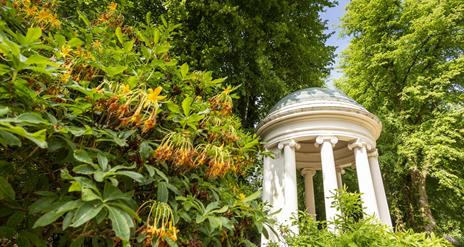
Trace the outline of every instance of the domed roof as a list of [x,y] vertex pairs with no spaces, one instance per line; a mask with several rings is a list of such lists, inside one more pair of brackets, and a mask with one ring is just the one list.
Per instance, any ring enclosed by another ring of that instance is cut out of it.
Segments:
[[362,115],[374,121],[380,126],[381,124],[378,118],[367,110],[361,105],[351,98],[346,95],[342,92],[336,89],[320,88],[306,88],[290,94],[282,99],[273,107],[268,115],[258,124],[257,129],[261,129],[264,125],[277,119],[288,118],[292,118],[291,116],[295,115],[308,114],[312,115],[317,114],[321,114],[321,112],[349,112],[353,114]]
[[323,101],[345,103],[355,105],[353,106],[364,108],[354,100],[346,95],[342,92],[336,89],[320,88],[307,88],[292,93],[283,98],[271,109],[270,114],[286,107],[302,103],[311,104],[311,102],[315,103]]

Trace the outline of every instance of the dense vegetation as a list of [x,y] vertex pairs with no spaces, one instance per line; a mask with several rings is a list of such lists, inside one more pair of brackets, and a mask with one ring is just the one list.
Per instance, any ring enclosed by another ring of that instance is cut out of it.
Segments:
[[56,14],[57,4],[34,4],[29,1],[15,1],[0,7],[0,81],[0,223],[0,245],[37,246],[101,246],[124,245],[195,246],[248,245],[259,240],[259,232],[266,220],[258,200],[259,194],[246,180],[254,165],[259,142],[255,135],[244,132],[240,126],[240,120],[232,114],[232,100],[235,88],[223,84],[224,79],[214,79],[211,72],[192,71],[186,63],[181,64],[170,51],[172,36],[178,27],[163,19],[156,25],[149,19],[136,25],[126,25],[115,3],[108,5],[105,10],[92,20],[80,11],[78,19],[65,19]]
[[459,0],[449,0],[441,1],[353,0],[348,6],[343,25],[347,34],[353,37],[350,45],[345,54],[343,67],[346,76],[339,84],[349,95],[380,117],[384,127],[383,134],[378,142],[383,173],[388,197],[394,222],[397,227],[439,233],[462,238],[464,231],[464,105],[464,2]]
[[388,247],[409,246],[440,247],[451,246],[451,244],[442,238],[436,237],[433,233],[429,235],[425,233],[415,233],[411,230],[405,231],[398,230],[394,231],[389,230],[386,226],[378,223],[374,219],[363,214],[362,205],[359,193],[351,193],[346,191],[346,187],[336,193],[334,197],[335,206],[343,213],[337,216],[334,222],[337,233],[335,234],[327,230],[325,221],[315,221],[312,216],[302,211],[299,215],[300,234],[296,236],[288,233],[284,236],[290,246],[301,247],[315,246],[324,247],[366,246],[381,246]]
[[[63,0],[57,1],[3,0],[0,7],[0,246],[251,246],[259,243],[261,233],[271,221],[259,198],[259,140],[249,130],[282,95],[300,88],[322,85],[333,56],[333,48],[325,45],[325,24],[319,20],[318,12],[335,2],[322,0],[196,1],[151,1]],[[433,234],[445,235],[456,243],[464,233],[464,142],[463,99],[464,2],[457,0],[436,1],[352,0],[344,20],[344,28],[353,38],[342,62],[346,76],[337,85],[381,118],[384,128],[379,144],[383,174],[396,232],[390,232],[370,219],[363,219],[358,194],[342,193],[336,197],[343,214],[337,220],[340,235],[327,232],[324,222],[315,221],[303,212],[300,218],[300,236],[286,235],[287,242],[294,246],[446,246],[445,242]],[[344,178],[351,192],[356,190],[356,179],[348,171]],[[410,229],[427,233],[414,234]]]
[[[323,85],[324,77],[328,72],[328,67],[332,61],[334,48],[324,44],[328,36],[324,32],[326,27],[319,17],[319,13],[325,7],[333,6],[334,0],[252,0],[202,0],[188,1],[182,0],[156,1],[146,1],[124,0],[121,5],[125,20],[131,23],[143,22],[148,10],[155,19],[162,14],[168,19],[180,25],[172,43],[174,52],[183,61],[198,70],[212,70],[218,77],[227,77],[227,83],[233,86],[240,86],[236,93],[239,97],[236,101],[235,111],[246,128],[252,128],[280,98],[298,89]],[[60,12],[67,18],[76,18],[76,8],[95,16],[109,4],[110,0],[67,0]]]

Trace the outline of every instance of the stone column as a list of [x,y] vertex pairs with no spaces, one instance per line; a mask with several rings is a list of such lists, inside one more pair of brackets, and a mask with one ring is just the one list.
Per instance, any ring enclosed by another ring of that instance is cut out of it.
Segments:
[[291,222],[291,218],[294,217],[297,219],[298,215],[298,207],[297,188],[296,171],[296,167],[295,150],[299,148],[299,145],[293,140],[289,141],[278,143],[278,148],[283,149],[284,157],[284,191],[285,205],[282,209],[282,219],[284,224],[288,225],[289,229],[295,234],[299,234],[298,225],[293,225]]
[[379,217],[379,215],[373,182],[370,169],[367,153],[367,149],[371,149],[369,148],[367,143],[358,141],[347,146],[350,150],[354,150],[357,176],[358,181],[359,189],[361,193],[361,198],[364,210],[366,214],[370,215],[374,215],[375,217]]
[[263,158],[263,193],[262,197],[264,202],[272,203],[272,183],[271,158],[267,156]]
[[[273,157],[268,157],[264,158],[263,185],[263,198],[270,203],[270,213],[280,212],[273,215],[272,217],[276,220],[276,224],[272,226],[274,229],[278,229],[278,226],[283,223],[282,211],[286,206],[284,195],[284,159],[282,154],[282,150],[278,149],[277,147],[269,148],[269,150],[273,153]],[[263,226],[267,229],[268,235],[268,239],[262,234],[261,241],[261,246],[268,246],[268,242],[278,242],[283,238],[277,231],[276,235],[268,226]]]
[[338,168],[336,169],[337,175],[337,183],[338,189],[341,189],[343,186],[342,178],[342,174],[344,174],[344,170],[342,168]]
[[304,177],[305,189],[305,203],[308,213],[313,216],[314,220],[316,217],[315,201],[314,194],[313,177],[316,173],[316,171],[312,169],[308,168],[303,168],[305,169],[302,169],[301,173]]
[[328,227],[329,231],[335,232],[335,226],[333,222],[336,217],[340,213],[336,208],[332,207],[334,201],[333,196],[336,192],[337,186],[337,180],[333,150],[333,148],[338,141],[337,137],[331,136],[320,136],[316,138],[315,146],[321,146],[321,161],[323,178],[323,182],[325,203],[326,219],[328,223]]
[[378,153],[376,149],[374,151],[368,154],[369,163],[370,165],[370,169],[372,176],[373,180],[373,184],[376,196],[379,214],[380,214],[380,218],[383,223],[391,227],[392,225],[389,209],[383,183],[381,172],[379,165],[378,158]]

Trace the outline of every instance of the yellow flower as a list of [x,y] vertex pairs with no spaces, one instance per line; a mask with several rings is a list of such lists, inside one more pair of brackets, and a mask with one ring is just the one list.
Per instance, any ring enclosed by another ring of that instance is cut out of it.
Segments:
[[48,10],[44,9],[43,9],[39,11],[36,17],[39,22],[48,23],[53,16]]
[[64,73],[61,78],[61,79],[63,82],[67,82],[71,76],[71,72],[69,71],[65,73]]
[[53,17],[50,19],[50,24],[51,26],[56,28],[59,27],[60,27],[61,23],[55,16],[51,16]]
[[159,96],[160,93],[162,89],[162,87],[158,87],[153,90],[154,89],[148,89],[148,93],[147,97],[149,102],[153,103],[157,103],[160,100],[162,100],[167,97],[165,96]]
[[241,192],[238,196],[240,200],[244,200],[246,198],[245,194],[242,193]]
[[109,11],[110,11],[114,12],[117,8],[117,3],[113,2],[111,3],[110,3],[108,7]]
[[97,41],[94,41],[92,45],[93,47],[93,48],[97,49],[101,49],[102,44],[101,43],[99,40],[95,40]]
[[70,54],[71,50],[68,46],[62,46],[60,53],[61,54],[63,58],[65,58]]
[[37,7],[35,6],[30,7],[26,6],[25,7],[24,13],[25,12],[27,16],[31,17],[35,15],[37,11]]
[[130,92],[130,88],[129,85],[125,84],[123,84],[120,89],[120,91],[122,94],[126,94]]

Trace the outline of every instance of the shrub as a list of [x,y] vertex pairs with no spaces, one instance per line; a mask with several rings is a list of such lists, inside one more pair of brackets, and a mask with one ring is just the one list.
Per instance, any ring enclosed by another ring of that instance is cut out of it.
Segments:
[[250,245],[258,240],[259,232],[267,220],[260,204],[256,199],[260,196],[245,182],[254,164],[259,142],[256,136],[242,130],[239,121],[231,112],[235,89],[223,85],[224,78],[214,79],[211,72],[191,71],[187,64],[180,64],[174,54],[170,54],[170,43],[177,26],[162,18],[155,26],[148,16],[146,23],[135,26],[125,25],[116,4],[112,3],[94,19],[88,19],[84,13],[79,13],[79,21],[71,21],[55,14],[56,1],[37,4],[27,0],[7,1],[0,10],[0,245],[37,246],[106,246],[119,245],[151,246],[195,246]]
[[336,234],[327,231],[326,222],[320,222],[313,219],[313,217],[304,211],[299,211],[299,221],[294,223],[299,224],[299,235],[284,235],[289,246],[314,246],[341,247],[348,246],[352,247],[359,246],[389,246],[393,247],[402,246],[451,246],[445,239],[436,236],[432,233],[429,235],[425,233],[415,233],[411,230],[405,231],[394,231],[385,225],[379,223],[376,219],[367,216],[363,214],[362,206],[359,193],[348,193],[345,188],[338,191],[335,196],[335,203],[333,206],[338,208],[342,212],[333,222],[336,226]]

